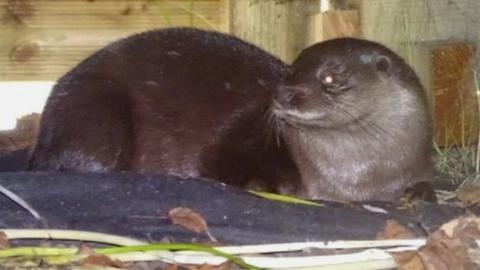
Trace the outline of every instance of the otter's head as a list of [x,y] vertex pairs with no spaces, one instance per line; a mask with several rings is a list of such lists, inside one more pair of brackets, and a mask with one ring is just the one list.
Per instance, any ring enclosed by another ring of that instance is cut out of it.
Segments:
[[[422,88],[415,74],[402,59],[393,52],[380,44],[364,40],[348,38],[342,38],[322,42],[305,49],[294,62],[291,67],[291,73],[287,79],[285,85],[279,86],[273,104],[273,111],[276,117],[297,128],[307,129],[311,127],[319,128],[341,128],[368,118],[373,114],[381,114],[384,109],[392,111],[391,106],[395,106],[399,99],[407,99],[412,95],[421,96],[420,100],[425,100]],[[417,97],[410,100],[419,100]],[[408,81],[408,85],[403,84]]]

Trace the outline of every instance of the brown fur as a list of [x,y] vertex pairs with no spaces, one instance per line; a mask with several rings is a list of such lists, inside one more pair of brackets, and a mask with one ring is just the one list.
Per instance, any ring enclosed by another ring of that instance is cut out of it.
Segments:
[[[233,185],[259,187],[268,191],[294,193],[298,173],[287,152],[270,139],[267,125],[268,111],[275,88],[286,76],[289,68],[276,58],[254,46],[229,35],[186,28],[153,31],[136,35],[109,45],[85,60],[59,80],[47,102],[43,115],[39,138],[30,163],[30,170],[54,170],[84,172],[134,171],[142,173],[165,173],[185,177],[210,177]],[[285,183],[279,191],[280,183]]]

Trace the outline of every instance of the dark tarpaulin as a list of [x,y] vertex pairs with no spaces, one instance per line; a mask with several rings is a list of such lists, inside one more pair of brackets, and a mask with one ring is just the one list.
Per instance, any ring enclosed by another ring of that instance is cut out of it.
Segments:
[[[432,231],[445,222],[463,214],[464,210],[459,208],[421,203],[414,208],[400,210],[396,204],[368,203],[368,205],[381,207],[387,210],[388,214],[371,212],[363,208],[363,204],[349,204],[329,203],[322,207],[299,205],[271,201],[258,197],[238,188],[228,187],[218,182],[201,179],[182,179],[170,176],[129,174],[82,174],[10,172],[12,173],[0,173],[0,184],[25,200],[41,214],[50,229],[74,229],[116,234],[152,241],[159,241],[167,237],[179,242],[189,242],[195,239],[201,241],[209,239],[204,233],[198,234],[172,224],[168,217],[168,210],[180,206],[190,208],[202,215],[208,223],[211,234],[224,244],[252,244],[328,240],[374,239],[377,233],[382,230],[387,219],[396,219],[422,236],[425,229]],[[42,224],[23,209],[5,196],[0,194],[0,227],[5,228],[44,228]]]

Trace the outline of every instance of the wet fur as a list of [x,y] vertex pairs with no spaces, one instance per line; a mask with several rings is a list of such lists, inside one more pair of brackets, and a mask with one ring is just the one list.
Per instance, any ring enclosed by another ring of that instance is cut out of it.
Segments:
[[[414,73],[397,55],[380,45],[353,39],[344,39],[324,42],[306,49],[290,68],[276,58],[252,45],[228,35],[186,28],[179,28],[142,33],[114,43],[92,55],[59,80],[47,102],[42,118],[39,137],[30,162],[30,170],[52,170],[82,172],[100,172],[133,171],[143,173],[164,173],[187,177],[208,177],[233,185],[320,199],[347,200],[394,200],[411,184],[429,179],[431,172],[429,151],[430,139],[430,122],[423,89]],[[328,66],[345,82],[330,89],[349,94],[333,96],[324,94],[319,87],[318,72]],[[351,91],[360,84],[366,91]],[[383,56],[387,62],[377,61]]]
[[274,143],[274,139],[270,139],[264,116],[268,110],[276,87],[285,77],[289,69],[283,62],[258,48],[232,36],[188,28],[175,28],[142,33],[114,43],[92,55],[59,80],[47,102],[42,119],[40,133],[30,164],[30,170],[52,170],[82,172],[136,171],[142,173],[159,173],[172,174],[183,177],[208,177],[239,186],[255,187],[267,191],[294,193],[294,184],[288,188],[280,187],[281,183],[296,183],[299,178],[296,168],[284,147]]
[[[380,44],[362,40],[345,38],[323,42],[306,49],[292,65],[292,72],[287,79],[286,86],[280,87],[274,102],[274,112],[282,128],[282,132],[302,176],[303,196],[318,199],[354,201],[367,200],[393,200],[402,195],[405,189],[415,183],[430,180],[432,172],[432,166],[430,157],[431,123],[425,93],[416,75],[406,63],[394,53]],[[322,81],[333,79],[333,83]],[[325,80],[327,74],[331,77]]]

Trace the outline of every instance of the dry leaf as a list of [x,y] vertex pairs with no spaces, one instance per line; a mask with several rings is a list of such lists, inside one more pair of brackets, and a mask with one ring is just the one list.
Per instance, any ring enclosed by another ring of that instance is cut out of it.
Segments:
[[466,207],[480,202],[480,187],[477,186],[473,187],[463,188],[456,191],[456,195],[458,199],[462,202],[464,207]]
[[16,129],[4,131],[0,131],[0,150],[9,151],[14,151],[22,149],[29,147],[33,145],[36,139],[38,132],[40,120],[40,115],[36,113],[24,116],[17,120]]
[[192,270],[227,270],[232,269],[232,267],[231,263],[227,262],[224,263],[219,265],[211,265],[207,264],[199,265],[194,265],[186,266],[187,269]]
[[165,270],[178,270],[178,266],[175,264],[168,264]]
[[474,269],[469,262],[468,253],[468,249],[459,238],[449,238],[444,231],[440,230],[430,236],[427,241],[427,245],[421,248],[418,253],[422,260],[426,270],[465,270]]
[[448,236],[452,237],[471,238],[471,239],[480,238],[480,219],[471,213],[470,215],[464,216],[451,221],[441,226],[441,228]]
[[228,262],[218,265],[209,265],[205,264],[200,267],[199,270],[228,270],[232,268],[232,265]]
[[203,217],[199,214],[188,208],[182,207],[176,207],[178,208],[171,209],[168,214],[170,219],[172,220],[173,224],[181,226],[189,230],[193,231],[197,233],[206,232],[208,228],[207,223]]
[[421,259],[415,251],[408,251],[410,252],[405,252],[393,253],[392,255],[394,258],[398,266],[398,270],[425,270]]
[[438,230],[429,236],[425,245],[416,252],[403,254],[394,254],[394,257],[400,269],[405,270],[463,270],[480,269],[479,265],[475,264],[476,260],[472,259],[478,249],[475,239],[480,238],[480,220],[474,216],[469,216],[456,219],[445,224]]
[[9,240],[8,241],[8,236],[2,231],[0,231],[0,249],[2,249],[10,247]]
[[472,175],[468,177],[467,177],[455,192],[456,195],[458,199],[462,202],[461,206],[466,207],[480,202],[480,175]]
[[469,216],[471,217],[461,217],[444,225],[437,231],[428,237],[426,246],[422,247],[418,252],[427,270],[462,270],[479,269],[479,266],[474,263],[470,256],[471,251],[479,248],[474,240],[480,236],[479,221],[476,217]]
[[113,260],[108,257],[104,255],[96,254],[92,254],[85,258],[81,261],[81,266],[86,266],[90,265],[97,266],[114,267],[119,268],[123,268],[125,267],[123,263],[117,260]]
[[410,230],[398,222],[398,221],[389,219],[391,220],[387,220],[383,231],[378,233],[376,238],[379,239],[410,239],[415,238],[415,234]]

